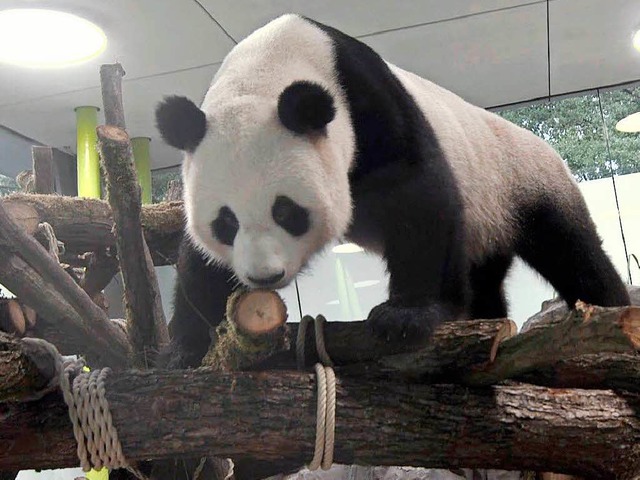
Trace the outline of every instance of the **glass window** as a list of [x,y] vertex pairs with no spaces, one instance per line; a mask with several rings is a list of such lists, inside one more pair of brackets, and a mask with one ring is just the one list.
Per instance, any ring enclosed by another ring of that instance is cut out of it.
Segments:
[[0,196],[5,196],[11,193],[18,191],[19,187],[15,179],[9,177],[4,175],[0,174]]
[[165,168],[152,171],[152,203],[158,203],[164,201],[166,198],[171,182],[181,182],[181,172],[179,166]]
[[629,115],[640,112],[640,85],[636,84],[612,89],[602,90],[600,94],[602,103],[603,114],[608,136],[608,144],[616,196],[620,214],[620,220],[627,259],[627,270],[625,274],[633,284],[640,284],[640,132],[621,132],[616,129],[617,122]]

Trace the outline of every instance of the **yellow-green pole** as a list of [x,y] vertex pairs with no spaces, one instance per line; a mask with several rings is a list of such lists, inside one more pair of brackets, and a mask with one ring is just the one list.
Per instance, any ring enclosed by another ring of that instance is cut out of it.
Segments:
[[75,108],[76,118],[77,146],[77,173],[78,197],[101,198],[100,171],[97,143],[97,134],[96,134],[98,107],[88,106],[83,106]]
[[150,157],[150,143],[151,139],[147,137],[133,137],[131,140],[136,171],[141,188],[142,202],[144,204],[148,204],[152,202],[151,162]]

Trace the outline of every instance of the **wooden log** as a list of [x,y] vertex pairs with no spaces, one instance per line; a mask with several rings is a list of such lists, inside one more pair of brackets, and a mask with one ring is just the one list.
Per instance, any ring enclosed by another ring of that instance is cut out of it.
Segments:
[[640,392],[640,358],[637,353],[596,353],[561,360],[556,364],[519,376],[518,380],[526,381],[553,387],[571,388],[612,389]]
[[20,298],[21,303],[26,304],[37,312],[43,321],[54,322],[57,328],[76,341],[76,346],[83,345],[88,349],[96,349],[90,352],[91,357],[98,360],[94,365],[104,366],[111,365],[115,368],[120,368],[127,364],[130,350],[128,342],[120,330],[112,324],[101,309],[93,303],[87,295],[33,237],[27,234],[13,222],[0,201],[0,282]]
[[51,390],[53,381],[53,391],[58,387],[55,381],[57,373],[55,363],[56,359],[46,350],[35,345],[29,341],[20,341],[0,331],[0,403],[9,401],[13,402],[36,398]]
[[161,346],[169,342],[168,331],[161,302],[159,288],[152,260],[143,235],[141,224],[141,197],[140,188],[132,163],[132,153],[129,138],[125,131],[115,126],[104,125],[97,128],[102,163],[106,173],[108,200],[112,208],[115,226],[116,242],[125,291],[124,296],[129,335],[133,346],[135,364],[141,366],[153,365],[153,358]]
[[32,146],[32,155],[34,179],[34,188],[36,193],[43,194],[51,194],[55,193],[55,178],[53,156],[53,151],[51,147],[43,146]]
[[81,283],[82,287],[92,299],[101,292],[108,285],[119,270],[119,262],[115,255],[103,250],[104,251],[93,252],[89,253],[86,258],[88,262],[84,277]]
[[96,321],[81,314],[61,295],[55,284],[46,281],[29,265],[17,255],[9,255],[0,252],[0,282],[13,292],[39,314],[37,325],[28,333],[48,340],[55,345],[62,354],[82,354],[92,366],[110,366],[116,369],[122,369],[129,365],[130,346],[127,337],[120,329],[107,319]]
[[244,370],[272,357],[277,353],[288,350],[290,344],[287,333],[289,329],[284,325],[287,318],[287,311],[284,302],[277,292],[270,290],[256,290],[250,291],[238,290],[228,298],[225,319],[217,327],[215,333],[215,339],[202,361],[202,366],[210,366],[219,371],[231,371]]
[[[436,468],[464,467],[548,471],[580,475],[590,478],[627,480],[640,474],[640,397],[635,394],[617,395],[610,391],[553,389],[526,384],[473,389],[451,385],[410,385],[390,380],[386,382],[341,375],[338,370],[336,445],[334,458],[337,463],[371,465],[409,465]],[[241,372],[222,374],[201,369],[189,371],[122,372],[107,379],[107,397],[124,452],[130,461],[179,457],[194,458],[213,454],[234,459],[238,479],[296,470],[311,459],[315,437],[316,401],[315,376],[297,372]],[[0,442],[5,448],[0,459],[0,469],[68,467],[77,464],[74,439],[63,400],[55,393],[33,402],[0,404]]]
[[23,311],[18,301],[14,299],[7,299],[9,300],[0,299],[0,330],[20,336],[24,335],[27,327],[27,322]]
[[596,307],[579,302],[578,308],[569,312],[563,320],[546,325],[534,327],[526,332],[506,340],[500,344],[498,354],[494,361],[483,365],[478,365],[463,379],[464,383],[471,385],[489,385],[505,379],[514,378],[530,372],[549,368],[563,360],[584,355],[605,353],[636,353],[640,347],[640,307],[635,306],[612,308]]
[[[357,364],[347,368],[354,373],[359,372],[364,375],[367,371],[384,372],[402,372],[403,375],[431,381],[443,380],[453,382],[474,365],[490,363],[495,357],[498,345],[506,339],[515,334],[516,328],[514,323],[506,318],[496,320],[478,320],[447,322],[438,327],[426,345],[420,346],[385,342],[372,334],[365,321],[351,322],[327,322],[324,326],[324,333],[326,350],[335,365],[343,366]],[[299,324],[292,323],[287,325],[289,332],[288,350],[277,353],[254,367],[257,370],[269,368],[274,369],[292,369],[296,367],[296,354],[295,347]],[[310,367],[320,360],[316,352],[314,330],[308,327],[305,339],[305,365]]]
[[122,129],[126,129],[122,92],[122,79],[125,74],[124,68],[119,62],[114,64],[105,64],[100,66],[100,75],[102,90],[102,96],[106,125],[116,126]]
[[[99,251],[115,247],[115,237],[113,233],[113,217],[109,204],[104,200],[61,196],[13,194],[2,199],[3,204],[16,223],[29,233],[34,234],[40,222],[47,222],[54,228],[57,238],[65,244],[65,250],[70,254],[82,255],[86,252]],[[145,237],[156,265],[163,265],[176,262],[177,251],[183,232],[184,214],[181,202],[169,202],[160,204],[144,205],[141,212],[141,219]]]

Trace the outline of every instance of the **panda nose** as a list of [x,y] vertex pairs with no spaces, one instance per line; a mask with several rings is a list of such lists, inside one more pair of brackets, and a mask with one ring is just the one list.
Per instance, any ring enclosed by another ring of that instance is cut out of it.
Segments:
[[267,287],[276,283],[282,279],[285,275],[285,271],[283,270],[268,277],[260,278],[256,278],[249,276],[248,279],[253,283],[262,287]]

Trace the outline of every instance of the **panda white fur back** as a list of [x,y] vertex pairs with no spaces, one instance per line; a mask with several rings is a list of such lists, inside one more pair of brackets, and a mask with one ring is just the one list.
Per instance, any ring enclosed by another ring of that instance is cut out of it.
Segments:
[[473,105],[451,92],[423,78],[388,63],[392,70],[419,105],[428,122],[432,125],[440,146],[452,168],[464,200],[468,238],[468,252],[474,261],[493,253],[496,248],[512,244],[517,227],[512,196],[519,190],[530,198],[545,194],[554,195],[560,205],[570,201],[564,194],[575,195],[576,184],[564,162],[551,146],[537,136],[491,112]]
[[602,305],[628,304],[627,291],[603,250],[577,186],[558,154],[540,138],[424,79],[384,61],[366,45],[330,27],[296,15],[284,15],[248,36],[229,53],[215,76],[200,109],[182,97],[167,98],[157,110],[158,127],[167,142],[185,152],[183,170],[188,239],[184,240],[178,265],[180,280],[176,293],[169,364],[175,366],[197,364],[207,347],[203,317],[213,326],[221,320],[226,298],[238,281],[253,287],[281,287],[289,283],[312,256],[332,240],[346,237],[385,257],[390,276],[390,299],[371,311],[368,320],[375,333],[394,339],[424,339],[440,321],[468,317],[489,318],[507,315],[502,284],[514,255],[518,255],[548,279],[570,305],[578,299]]

